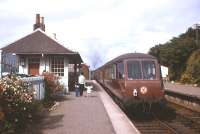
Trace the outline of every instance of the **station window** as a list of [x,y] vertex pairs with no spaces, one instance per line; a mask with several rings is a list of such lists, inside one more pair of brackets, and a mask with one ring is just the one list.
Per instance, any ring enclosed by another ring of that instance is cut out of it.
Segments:
[[52,57],[51,62],[51,72],[58,76],[64,76],[64,58],[62,57]]
[[138,61],[129,61],[127,62],[128,74],[128,78],[129,80],[136,79],[141,79],[142,77],[141,69],[140,62]]
[[152,80],[156,79],[156,73],[155,69],[156,71],[155,62],[153,61],[142,61],[143,74],[143,78],[148,80]]
[[118,79],[124,79],[125,75],[124,74],[124,66],[123,62],[121,62],[117,64],[117,75]]

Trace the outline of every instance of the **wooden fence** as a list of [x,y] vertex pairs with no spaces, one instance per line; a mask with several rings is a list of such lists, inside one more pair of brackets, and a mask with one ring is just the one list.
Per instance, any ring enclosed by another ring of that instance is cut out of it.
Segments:
[[44,99],[45,92],[45,88],[44,77],[42,76],[39,76],[35,77],[27,77],[21,78],[22,81],[30,83],[29,87],[34,89],[36,93],[34,97],[36,98],[34,99],[40,100]]

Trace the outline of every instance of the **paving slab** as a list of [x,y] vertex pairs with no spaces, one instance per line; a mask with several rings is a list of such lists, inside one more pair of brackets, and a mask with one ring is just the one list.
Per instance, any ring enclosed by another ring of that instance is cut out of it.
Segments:
[[58,107],[50,113],[49,117],[44,120],[43,124],[45,124],[43,128],[43,134],[115,134],[115,132],[106,111],[98,94],[99,90],[96,90],[91,93],[87,98],[86,96],[86,92],[84,92],[84,95],[80,97],[75,97],[75,93],[73,92],[66,96],[66,100],[62,101]]
[[89,81],[89,85],[90,83],[94,87],[92,91],[89,95],[85,91],[82,97],[75,97],[75,93],[70,91],[70,95],[65,96],[63,101],[61,101],[59,105],[51,111],[49,116],[43,120],[42,124],[42,129],[41,134],[135,134],[139,132],[126,116],[112,100],[104,90],[94,81]]

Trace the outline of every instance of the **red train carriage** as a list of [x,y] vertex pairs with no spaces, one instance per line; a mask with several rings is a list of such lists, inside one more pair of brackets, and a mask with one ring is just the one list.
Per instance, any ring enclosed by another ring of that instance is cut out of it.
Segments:
[[163,85],[161,77],[160,66],[156,58],[150,55],[139,53],[129,53],[120,56],[112,60],[104,65],[98,69],[94,71],[94,78],[98,81],[104,86],[116,97],[121,101],[126,104],[147,103],[149,104],[156,103],[163,101],[164,95]]

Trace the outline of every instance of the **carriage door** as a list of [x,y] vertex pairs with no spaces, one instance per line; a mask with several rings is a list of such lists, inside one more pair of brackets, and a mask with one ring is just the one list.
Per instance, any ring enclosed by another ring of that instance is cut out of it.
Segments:
[[125,93],[125,73],[124,62],[122,61],[120,62],[118,62],[117,65],[117,76],[116,74],[117,78],[118,84],[120,87],[119,89],[121,89],[123,93],[124,91]]
[[29,58],[28,61],[28,74],[33,75],[39,75],[39,68],[40,62],[40,58]]

